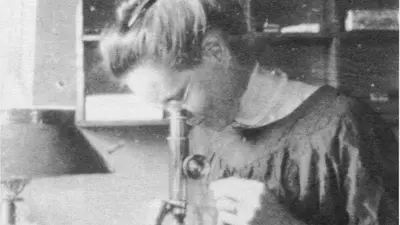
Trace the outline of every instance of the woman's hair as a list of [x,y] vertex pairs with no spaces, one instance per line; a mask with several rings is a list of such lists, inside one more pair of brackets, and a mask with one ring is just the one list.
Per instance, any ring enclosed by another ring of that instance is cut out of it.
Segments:
[[104,64],[113,74],[117,78],[121,78],[128,71],[138,63],[145,60],[150,59],[158,63],[169,65],[178,70],[189,68],[199,63],[201,59],[201,42],[206,31],[212,29],[219,29],[225,32],[229,35],[239,35],[247,32],[246,17],[239,0],[130,0],[122,3],[119,7],[116,14],[116,22],[103,33],[103,37],[100,43],[100,50],[103,58]]

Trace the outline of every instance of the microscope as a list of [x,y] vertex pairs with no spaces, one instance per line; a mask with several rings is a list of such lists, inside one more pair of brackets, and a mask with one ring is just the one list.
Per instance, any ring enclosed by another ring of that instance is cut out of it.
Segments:
[[175,101],[171,101],[166,108],[169,115],[169,137],[167,138],[170,151],[169,180],[169,199],[162,201],[157,210],[156,217],[151,219],[154,223],[154,225],[162,225],[166,216],[172,216],[176,225],[184,225],[187,211],[187,185],[188,179],[193,179],[197,180],[202,178],[208,174],[210,168],[205,156],[196,154],[192,155],[189,154],[189,141],[188,139],[189,127],[186,122],[187,118],[187,112],[182,107],[181,102]]

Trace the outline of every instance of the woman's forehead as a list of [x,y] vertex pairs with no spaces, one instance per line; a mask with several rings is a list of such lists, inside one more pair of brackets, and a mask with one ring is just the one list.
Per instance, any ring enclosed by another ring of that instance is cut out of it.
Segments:
[[150,63],[145,63],[147,64],[142,64],[129,71],[125,76],[124,83],[130,88],[132,92],[138,95],[142,95],[151,96],[154,101],[163,101],[163,98],[169,98],[181,88],[187,83],[188,78],[188,74],[175,71],[165,66],[157,65],[153,65]]

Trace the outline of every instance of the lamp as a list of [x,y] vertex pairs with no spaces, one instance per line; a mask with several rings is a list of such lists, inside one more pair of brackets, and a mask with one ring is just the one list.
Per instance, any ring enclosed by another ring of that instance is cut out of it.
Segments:
[[6,109],[0,110],[1,114],[1,136],[0,140],[1,162],[1,169],[0,178],[2,187],[5,191],[2,204],[2,211],[3,224],[14,225],[16,221],[15,208],[15,202],[23,200],[18,196],[31,179],[45,177],[79,174],[101,173],[105,173],[109,172],[103,160],[83,137],[74,125],[74,110],[34,108],[36,109]]

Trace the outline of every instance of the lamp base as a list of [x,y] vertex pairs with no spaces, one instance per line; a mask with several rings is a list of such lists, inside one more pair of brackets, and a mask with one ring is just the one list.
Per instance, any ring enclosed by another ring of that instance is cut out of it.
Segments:
[[16,206],[15,202],[20,201],[22,201],[22,198],[15,198],[13,199],[3,199],[2,202],[2,225],[15,225],[16,223]]
[[5,191],[4,198],[3,196],[2,203],[2,213],[1,215],[2,221],[1,225],[15,225],[16,223],[16,205],[15,203],[24,200],[18,196],[23,190],[29,181],[28,179],[18,178],[14,179],[13,179],[5,181],[1,181],[2,187]]

